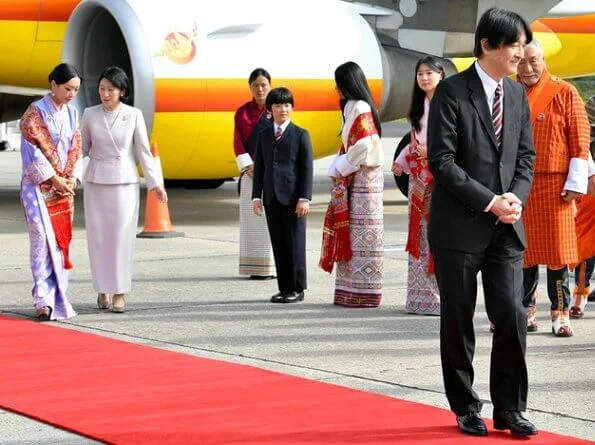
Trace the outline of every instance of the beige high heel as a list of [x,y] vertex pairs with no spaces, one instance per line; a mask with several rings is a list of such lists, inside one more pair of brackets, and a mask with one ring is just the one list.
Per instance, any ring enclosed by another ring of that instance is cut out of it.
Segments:
[[105,293],[99,293],[97,299],[97,305],[100,310],[104,310],[109,309],[110,305],[110,298],[109,294]]
[[[125,295],[123,294],[114,294],[113,296],[111,308],[111,312],[116,313],[124,313],[125,311]],[[116,304],[116,301],[121,301],[121,304]]]

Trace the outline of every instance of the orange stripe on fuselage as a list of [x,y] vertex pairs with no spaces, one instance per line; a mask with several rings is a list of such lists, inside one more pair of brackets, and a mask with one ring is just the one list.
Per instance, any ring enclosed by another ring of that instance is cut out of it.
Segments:
[[[53,0],[50,2],[40,2],[40,0],[2,0],[0,8],[0,20],[39,21],[49,21],[66,22],[73,10],[81,0]],[[41,9],[40,4],[44,4]]]
[[[156,112],[167,112],[234,111],[242,104],[250,99],[248,82],[244,79],[156,79]],[[324,111],[337,110],[339,101],[335,88],[335,82],[331,79],[301,79],[297,80],[273,79],[273,87],[284,86],[291,90],[295,101],[295,108],[304,111]],[[382,91],[382,80],[370,80],[369,84],[375,101],[379,105]]]
[[595,33],[595,14],[591,14],[589,15],[560,18],[540,18],[539,21],[541,22],[555,33],[583,33],[587,34],[591,33]]

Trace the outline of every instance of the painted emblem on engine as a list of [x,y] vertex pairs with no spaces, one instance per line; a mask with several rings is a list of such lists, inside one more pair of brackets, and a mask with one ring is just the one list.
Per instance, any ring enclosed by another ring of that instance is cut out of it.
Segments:
[[182,65],[187,64],[193,60],[197,53],[197,49],[195,40],[197,35],[197,25],[195,23],[191,32],[181,31],[178,30],[169,32],[165,37],[162,46],[159,51],[153,57],[166,57],[173,63]]

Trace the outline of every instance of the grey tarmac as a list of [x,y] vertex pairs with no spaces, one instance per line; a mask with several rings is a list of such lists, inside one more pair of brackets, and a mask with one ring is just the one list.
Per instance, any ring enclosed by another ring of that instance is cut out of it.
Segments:
[[[71,275],[69,297],[79,315],[72,320],[50,324],[187,354],[240,363],[446,408],[440,365],[438,317],[407,315],[404,310],[407,276],[407,256],[404,249],[407,233],[407,202],[394,185],[390,167],[398,132],[393,128],[384,139],[385,157],[385,251],[383,301],[379,309],[348,309],[332,306],[334,279],[317,267],[324,214],[328,201],[327,158],[315,162],[315,190],[308,221],[307,244],[309,286],[304,302],[292,305],[271,304],[268,297],[277,291],[275,281],[251,281],[238,275],[239,228],[236,183],[228,182],[216,190],[169,189],[169,209],[176,230],[185,232],[185,238],[137,240],[133,292],[127,297],[127,312],[120,316],[96,309],[96,297],[91,284],[83,217],[82,190],[77,194],[74,239],[70,250],[75,269]],[[573,322],[575,336],[564,340],[551,335],[545,286],[540,283],[539,331],[528,335],[527,352],[530,388],[527,415],[540,429],[595,440],[593,399],[595,390],[595,308],[587,306],[585,318]],[[33,317],[30,293],[32,284],[28,260],[28,238],[19,201],[20,159],[18,152],[0,152],[0,311],[13,317]],[[96,442],[6,411],[0,411],[0,445],[46,444],[88,444]],[[482,414],[490,418],[488,370],[491,341],[481,288],[476,315],[475,388],[485,403]],[[106,375],[106,383],[118,376]],[[140,231],[144,214],[142,203]]]

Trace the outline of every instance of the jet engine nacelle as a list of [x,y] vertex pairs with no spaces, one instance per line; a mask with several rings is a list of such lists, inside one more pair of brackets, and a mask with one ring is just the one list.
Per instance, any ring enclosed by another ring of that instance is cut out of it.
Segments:
[[[380,117],[383,122],[394,120],[406,116],[409,110],[413,87],[416,80],[415,67],[420,58],[427,56],[426,54],[400,48],[392,44],[382,42],[382,59],[384,75],[382,102],[380,110]],[[443,65],[446,72],[446,77],[457,72],[453,63],[447,59],[439,58]]]

